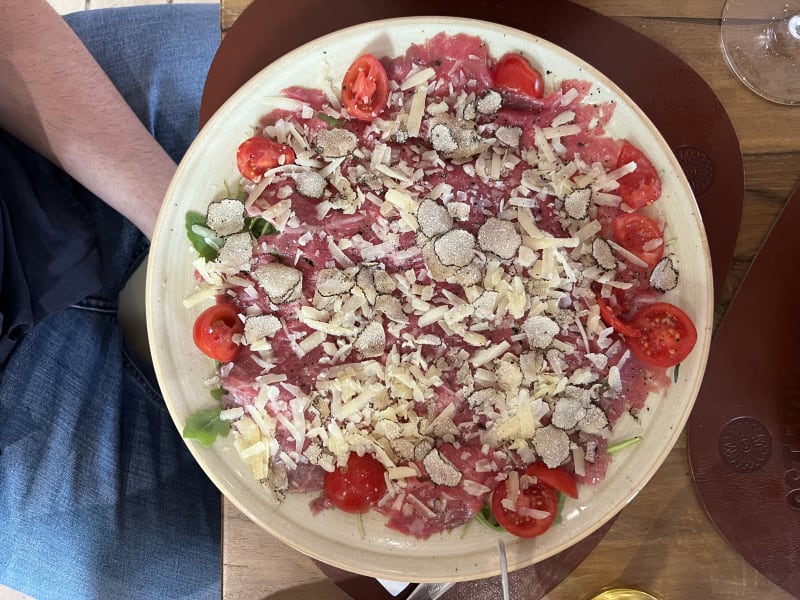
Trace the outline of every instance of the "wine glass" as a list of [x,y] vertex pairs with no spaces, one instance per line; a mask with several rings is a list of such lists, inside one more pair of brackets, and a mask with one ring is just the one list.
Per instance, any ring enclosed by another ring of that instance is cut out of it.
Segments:
[[655,597],[643,591],[624,588],[612,588],[604,591],[590,600],[657,600]]
[[721,40],[724,57],[734,74],[753,91],[768,100],[783,104],[800,104],[800,3],[796,0],[728,0],[723,8],[721,31]]

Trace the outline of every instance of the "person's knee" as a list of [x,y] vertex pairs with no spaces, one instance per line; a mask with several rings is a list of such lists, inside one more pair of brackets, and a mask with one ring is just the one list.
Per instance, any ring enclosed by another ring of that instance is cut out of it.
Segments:
[[66,15],[66,20],[86,46],[142,122],[177,163],[197,132],[200,105],[206,75],[220,41],[219,4],[177,4],[173,5],[150,5],[89,10]]

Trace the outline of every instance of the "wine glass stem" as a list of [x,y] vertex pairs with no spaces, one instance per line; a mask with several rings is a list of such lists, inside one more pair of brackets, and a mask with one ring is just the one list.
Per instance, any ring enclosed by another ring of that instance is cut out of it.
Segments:
[[800,43],[800,13],[796,13],[791,15],[787,15],[782,18],[774,19],[767,27],[767,34],[768,46],[772,46],[776,50],[780,52],[796,51]]
[[790,35],[796,40],[800,40],[800,14],[794,14],[788,19],[787,24],[787,28]]

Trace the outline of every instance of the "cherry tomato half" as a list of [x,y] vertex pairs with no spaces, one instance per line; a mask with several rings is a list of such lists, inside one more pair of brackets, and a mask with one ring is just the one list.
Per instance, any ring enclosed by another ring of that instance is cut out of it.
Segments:
[[601,318],[606,325],[612,327],[616,331],[627,338],[637,337],[640,333],[638,330],[619,319],[618,314],[620,312],[619,303],[617,308],[613,308],[607,299],[597,293],[597,301],[599,308]]
[[346,72],[342,82],[342,102],[349,115],[359,120],[370,121],[382,113],[387,104],[389,95],[389,86],[387,73],[379,60],[372,55],[366,54],[356,59]]
[[520,54],[510,53],[500,58],[495,67],[493,75],[493,83],[495,87],[521,95],[529,98],[538,99],[542,98],[544,94],[544,81],[540,72],[533,68],[526,58]]
[[666,302],[657,302],[643,307],[631,318],[630,325],[639,331],[638,337],[626,339],[631,351],[643,364],[659,367],[667,367],[676,365],[685,359],[694,347],[697,337],[696,329],[690,317],[678,307]]
[[346,466],[326,473],[324,477],[324,488],[327,496],[336,507],[346,512],[355,513],[362,513],[368,511],[386,492],[385,469],[381,463],[371,455],[367,454],[360,456],[355,453],[350,453]]
[[661,181],[655,168],[645,154],[635,146],[625,140],[616,164],[617,169],[631,162],[635,162],[637,166],[636,170],[618,179],[619,186],[618,193],[626,204],[632,208],[637,209],[653,203],[661,196]]
[[[637,213],[621,213],[614,220],[612,225],[614,237],[616,242],[651,266],[655,266],[663,256],[664,248],[662,233],[657,223],[650,217]],[[646,251],[644,247],[655,240],[661,240],[660,244]]]
[[258,182],[266,171],[281,165],[294,163],[296,156],[293,150],[288,146],[261,136],[254,136],[242,143],[237,150],[237,165],[240,172],[247,180]]
[[196,320],[193,329],[193,337],[195,345],[206,355],[221,362],[229,362],[237,356],[242,347],[233,340],[234,335],[242,333],[244,328],[243,324],[238,315],[238,310],[235,305],[228,303],[219,303],[203,311]]
[[[556,491],[550,486],[541,482],[524,487],[521,486],[515,505],[515,510],[507,510],[502,501],[508,497],[508,480],[504,480],[497,485],[492,494],[491,503],[493,513],[499,524],[510,533],[519,537],[528,538],[535,537],[542,534],[548,530],[556,518],[558,510],[558,501]],[[546,513],[545,518],[536,518],[530,515],[526,515],[524,511],[532,509]]]
[[539,461],[530,465],[525,472],[526,474],[537,478],[539,482],[549,485],[556,490],[576,499],[578,498],[578,491],[576,482],[572,474],[563,468],[559,467],[552,469],[546,466],[543,462]]

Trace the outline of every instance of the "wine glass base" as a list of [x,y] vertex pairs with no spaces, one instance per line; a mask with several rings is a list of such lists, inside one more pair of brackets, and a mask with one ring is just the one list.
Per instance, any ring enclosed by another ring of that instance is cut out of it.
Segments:
[[598,595],[593,597],[591,600],[657,600],[655,597],[645,592],[639,590],[618,588],[615,588],[604,591]]
[[797,31],[789,27],[792,16],[800,16],[800,6],[784,0],[729,0],[725,6],[722,18],[721,37],[723,55],[732,72],[752,91],[768,100],[781,104],[792,105],[800,104],[800,38],[796,37]]

